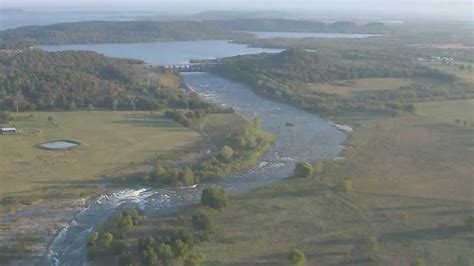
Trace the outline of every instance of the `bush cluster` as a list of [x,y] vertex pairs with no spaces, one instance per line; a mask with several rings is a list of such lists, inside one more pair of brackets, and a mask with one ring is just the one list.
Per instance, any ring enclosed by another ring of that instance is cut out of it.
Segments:
[[219,210],[222,209],[227,206],[228,202],[228,199],[224,189],[220,188],[220,189],[216,188],[208,187],[203,190],[201,198],[201,203],[205,206],[207,206],[211,208]]
[[148,179],[151,182],[165,185],[176,186],[186,186],[226,176],[232,172],[247,168],[256,163],[256,162],[263,152],[270,147],[274,140],[273,136],[265,132],[257,126],[251,125],[236,133],[228,135],[225,140],[226,144],[220,150],[213,153],[203,161],[185,167],[165,166],[161,164],[156,165],[154,171]]

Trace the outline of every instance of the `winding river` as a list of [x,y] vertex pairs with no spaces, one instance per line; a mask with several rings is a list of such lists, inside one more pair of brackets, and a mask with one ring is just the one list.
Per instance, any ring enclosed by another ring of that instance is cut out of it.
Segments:
[[[246,171],[229,176],[215,183],[229,191],[237,192],[252,189],[287,177],[293,169],[296,161],[313,161],[323,158],[335,158],[341,151],[345,135],[334,127],[330,122],[286,104],[269,100],[256,95],[248,86],[206,73],[188,73],[183,76],[191,86],[204,97],[222,105],[235,108],[237,112],[249,119],[256,118],[260,120],[263,128],[276,136],[276,143],[261,159],[257,165]],[[95,226],[102,223],[120,207],[127,206],[140,206],[148,215],[173,211],[182,206],[194,203],[199,201],[202,189],[211,184],[201,184],[193,188],[163,189],[136,187],[110,193],[99,198],[85,209],[78,213],[70,223],[68,227],[62,229],[55,237],[40,265],[86,265],[85,246],[88,235]],[[291,127],[286,126],[287,121],[295,125]],[[125,52],[121,57],[132,57]]]

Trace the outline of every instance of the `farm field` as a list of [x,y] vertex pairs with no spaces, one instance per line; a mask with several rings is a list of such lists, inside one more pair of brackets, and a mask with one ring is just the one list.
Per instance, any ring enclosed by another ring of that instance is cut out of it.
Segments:
[[370,78],[366,79],[344,80],[325,83],[307,83],[307,89],[312,92],[318,92],[333,93],[341,95],[345,95],[349,96],[352,94],[359,92],[368,91],[393,90],[410,84],[414,82],[407,79],[391,78]]
[[[39,188],[55,186],[69,186],[84,180],[92,180],[104,175],[129,166],[139,164],[172,150],[180,149],[198,144],[203,139],[199,133],[183,127],[165,118],[162,114],[145,112],[81,111],[83,112],[40,112],[30,113],[21,113],[21,118],[15,121],[15,125],[21,134],[14,136],[0,136],[0,181],[2,185],[0,189],[0,195],[29,191]],[[81,143],[78,147],[69,151],[50,151],[37,148],[37,144],[64,139],[77,141]],[[49,117],[53,117],[53,121],[48,121]],[[31,134],[37,130],[40,134]]]
[[455,119],[460,119],[461,123],[466,120],[467,126],[470,126],[474,124],[474,99],[469,99],[465,100],[456,100],[442,101],[430,102],[418,103],[415,105],[417,114],[424,116],[430,117],[430,118],[450,123],[455,123]]
[[[471,247],[473,232],[464,225],[464,220],[472,214],[473,161],[474,157],[472,130],[416,116],[407,115],[393,118],[375,119],[364,117],[355,118],[360,126],[347,142],[349,149],[344,153],[345,160],[324,162],[322,172],[317,173],[317,178],[307,179],[288,179],[270,186],[232,197],[227,208],[220,212],[210,212],[218,231],[216,238],[206,244],[198,246],[196,251],[203,255],[206,265],[288,265],[288,251],[295,246],[306,254],[307,265],[410,265],[422,260],[428,265],[472,265],[474,258]],[[353,191],[343,193],[334,188],[345,179],[352,180]],[[370,244],[369,237],[376,238],[376,246]]]

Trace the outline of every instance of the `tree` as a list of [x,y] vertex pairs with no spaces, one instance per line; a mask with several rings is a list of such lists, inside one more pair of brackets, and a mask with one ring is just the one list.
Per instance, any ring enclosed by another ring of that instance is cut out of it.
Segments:
[[201,266],[202,262],[202,256],[200,255],[191,254],[186,258],[184,262],[184,266]]
[[296,248],[292,248],[289,254],[289,260],[291,261],[292,265],[298,265],[298,266],[306,264],[305,263],[305,256],[303,252]]
[[221,156],[224,160],[229,161],[233,155],[234,153],[233,149],[230,147],[226,145],[224,145],[221,151]]
[[185,243],[180,239],[178,239],[173,242],[173,250],[176,257],[183,257],[188,253],[189,249],[190,249],[189,244]]
[[96,246],[97,242],[99,238],[99,236],[98,232],[94,232],[89,238],[87,244],[88,247],[92,247]]
[[205,213],[201,211],[198,212],[192,215],[192,222],[193,228],[197,230],[208,231],[212,231],[213,226],[211,221],[208,215]]
[[187,166],[183,168],[183,170],[180,174],[180,178],[182,183],[186,186],[195,184],[195,179],[193,171],[188,167]]
[[100,239],[101,245],[102,247],[106,248],[110,248],[111,245],[113,240],[113,235],[111,233],[107,232],[108,233],[104,233]]
[[5,111],[0,111],[0,122],[3,123],[10,123],[13,119],[13,118],[9,112]]
[[76,104],[74,101],[70,103],[68,109],[70,111],[75,111],[76,109]]
[[163,177],[166,173],[166,169],[164,168],[162,164],[157,164],[155,167],[154,172],[154,176],[160,178],[158,177]]
[[220,188],[216,188],[208,187],[202,191],[201,202],[202,204],[211,208],[219,210],[222,209],[227,206],[228,202],[228,199],[224,189]]
[[350,180],[346,180],[342,181],[339,185],[339,190],[343,192],[351,192],[352,190],[352,181]]
[[159,260],[158,256],[154,250],[152,248],[148,247],[147,249],[142,252],[142,259],[144,264],[147,265],[152,266],[159,265]]
[[294,175],[296,177],[301,177],[305,178],[312,177],[313,175],[313,168],[311,164],[306,162],[302,163],[303,162],[299,162],[295,164]]
[[116,223],[118,228],[121,228],[128,229],[132,228],[134,224],[133,221],[132,216],[125,211],[122,211],[118,217],[116,219]]
[[159,254],[158,254],[161,259],[167,264],[171,261],[174,255],[173,256],[173,251],[170,245],[162,243],[159,248]]

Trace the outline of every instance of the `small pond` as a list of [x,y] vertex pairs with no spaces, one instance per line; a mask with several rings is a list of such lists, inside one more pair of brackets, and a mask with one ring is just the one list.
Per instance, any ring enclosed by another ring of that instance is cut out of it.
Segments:
[[59,140],[57,141],[50,142],[39,144],[38,146],[39,148],[51,150],[68,150],[77,147],[79,144],[79,142],[68,140]]

